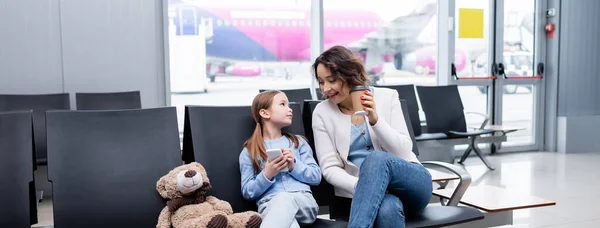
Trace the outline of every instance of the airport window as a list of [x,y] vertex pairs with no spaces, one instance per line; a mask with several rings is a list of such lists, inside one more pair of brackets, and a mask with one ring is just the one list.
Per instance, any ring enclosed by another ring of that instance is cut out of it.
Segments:
[[[404,0],[402,8],[391,7],[383,0],[362,1],[358,0],[329,0],[324,2],[324,21],[334,21],[334,26],[341,25],[339,29],[332,29],[327,26],[324,30],[324,45],[325,49],[340,43],[339,37],[344,37],[345,43],[341,43],[355,52],[364,62],[368,72],[376,85],[410,84],[423,85],[437,85],[437,78],[435,70],[437,50],[437,25],[436,21],[437,7],[437,0]],[[390,28],[397,29],[393,34],[407,34],[402,38],[390,37],[388,33],[379,29],[383,23],[391,23]],[[371,44],[356,41],[364,40],[369,33],[374,37]],[[350,18],[343,15],[352,15],[352,21],[348,20]],[[391,42],[381,42],[395,39]]]
[[[310,88],[313,75],[309,73],[310,65],[310,22],[310,8],[307,4],[288,7],[283,11],[276,7],[262,8],[263,0],[248,2],[239,0],[239,4],[231,4],[230,9],[222,5],[214,7],[210,4],[178,3],[170,5],[169,20],[183,19],[183,23],[169,23],[176,29],[170,29],[169,40],[171,105],[178,107],[180,130],[183,131],[183,112],[185,105],[250,105],[255,95],[262,89]],[[210,26],[199,30],[200,19],[214,15],[227,15],[222,17],[217,16],[213,19],[217,25],[207,32]],[[178,15],[178,8],[195,9],[194,13]],[[232,24],[249,27],[253,26],[251,30],[235,27],[224,27]],[[288,29],[281,29],[284,25]]]

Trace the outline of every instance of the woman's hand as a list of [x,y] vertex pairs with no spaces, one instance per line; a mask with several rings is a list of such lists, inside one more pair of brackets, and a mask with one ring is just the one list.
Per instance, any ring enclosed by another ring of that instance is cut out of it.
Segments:
[[269,180],[271,180],[282,170],[288,166],[288,162],[286,156],[281,156],[279,157],[278,157],[273,160],[267,162],[264,169],[264,173],[265,177]]
[[364,110],[368,112],[367,116],[370,124],[372,126],[376,124],[378,120],[378,117],[375,104],[373,100],[373,95],[369,90],[365,90],[364,92],[365,94],[361,96],[361,98],[363,106],[365,106]]

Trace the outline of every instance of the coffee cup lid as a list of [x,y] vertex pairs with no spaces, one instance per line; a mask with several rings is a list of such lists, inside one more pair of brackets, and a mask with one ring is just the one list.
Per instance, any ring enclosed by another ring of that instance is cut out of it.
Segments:
[[359,91],[364,90],[362,91],[367,90],[371,90],[371,87],[369,86],[358,86],[351,88],[350,91],[351,92]]

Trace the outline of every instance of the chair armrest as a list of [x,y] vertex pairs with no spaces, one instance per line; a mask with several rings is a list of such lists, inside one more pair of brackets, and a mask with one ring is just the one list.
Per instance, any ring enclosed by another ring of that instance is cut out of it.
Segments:
[[449,163],[433,161],[424,161],[420,164],[435,166],[443,168],[455,174],[459,177],[459,182],[454,191],[447,204],[447,206],[457,206],[460,201],[465,193],[471,182],[471,177],[469,173],[464,169],[458,166]]
[[490,117],[487,115],[482,113],[474,112],[467,112],[464,114],[469,115],[476,115],[484,117],[484,120],[481,125],[479,129],[484,129],[487,124],[489,121]]

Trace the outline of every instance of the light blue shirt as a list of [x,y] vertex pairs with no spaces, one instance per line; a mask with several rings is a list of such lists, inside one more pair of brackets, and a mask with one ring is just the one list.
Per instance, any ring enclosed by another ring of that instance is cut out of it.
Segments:
[[364,123],[357,126],[351,124],[351,131],[350,146],[349,150],[348,159],[351,162],[359,168],[367,156],[374,150],[372,142],[367,126],[366,120]]
[[243,197],[248,200],[256,200],[258,206],[261,199],[282,192],[308,192],[312,193],[310,189],[310,185],[319,185],[322,175],[321,170],[312,155],[312,150],[305,140],[299,137],[299,147],[295,149],[292,141],[283,135],[281,138],[273,140],[265,140],[265,149],[286,148],[291,148],[295,158],[296,163],[294,169],[290,172],[281,172],[271,180],[268,180],[264,174],[265,160],[259,162],[262,171],[256,174],[247,148],[244,148],[240,154],[239,161],[241,176],[241,188]]

